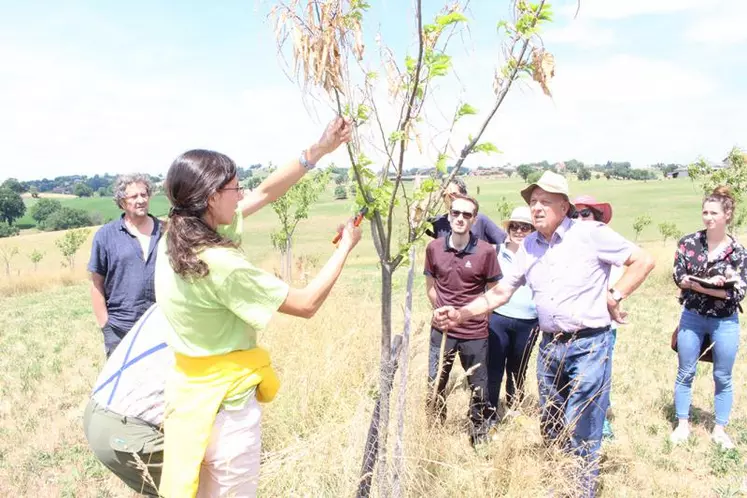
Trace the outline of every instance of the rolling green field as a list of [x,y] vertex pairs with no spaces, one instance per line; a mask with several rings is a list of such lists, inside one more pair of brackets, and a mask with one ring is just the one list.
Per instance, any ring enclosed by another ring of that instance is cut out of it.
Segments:
[[[72,208],[82,209],[90,213],[99,213],[103,220],[107,221],[116,218],[121,214],[121,210],[116,206],[111,197],[95,197],[71,198],[60,198],[58,199],[62,205]],[[151,212],[157,216],[164,216],[168,213],[169,203],[167,199],[164,195],[156,195],[151,200]],[[37,201],[37,199],[29,198],[25,198],[24,202],[27,208],[26,214],[15,223],[24,228],[31,228],[36,226],[36,222],[30,215],[29,210]]]
[[[684,233],[700,228],[700,193],[689,180],[638,182],[607,181],[571,182],[572,194],[591,194],[614,205],[613,228],[631,238],[633,218],[648,213],[654,221],[642,234],[642,246],[656,257],[657,268],[625,305],[631,322],[619,329],[614,361],[612,398],[616,439],[603,445],[602,497],[733,497],[747,491],[745,456],[747,449],[747,375],[743,352],[738,355],[733,380],[735,399],[731,423],[727,429],[738,449],[723,452],[710,444],[708,437],[713,421],[712,366],[701,363],[695,380],[692,415],[693,435],[687,444],[674,448],[667,440],[673,424],[672,395],[678,360],[668,344],[680,312],[670,274],[675,242],[662,243],[655,225],[672,220]],[[379,333],[379,273],[370,235],[367,230],[321,312],[309,321],[278,315],[260,336],[260,344],[269,349],[283,385],[276,400],[263,408],[263,456],[259,496],[337,497],[354,495],[366,433],[378,383]],[[131,493],[91,456],[82,433],[81,420],[87,397],[103,361],[102,337],[93,320],[84,271],[65,284],[1,298],[0,306],[0,496],[131,497]],[[465,497],[481,496],[538,497],[569,486],[562,473],[574,464],[557,452],[543,448],[539,435],[534,356],[530,362],[527,398],[520,417],[502,422],[485,455],[471,449],[464,429],[468,397],[462,371],[455,366],[449,390],[449,416],[444,427],[429,427],[424,416],[429,332],[417,326],[428,322],[431,312],[424,291],[422,246],[416,261],[413,327],[416,331],[410,344],[406,409],[404,496]],[[299,226],[295,246],[297,287],[316,273],[332,251],[333,228],[351,212],[351,201],[333,201],[330,189]],[[280,257],[271,248],[269,235],[276,222],[271,208],[249,218],[244,248],[250,260],[269,271],[278,271]],[[473,194],[479,185],[481,210],[494,218],[502,195],[518,205],[521,180],[469,180],[468,184]],[[53,234],[47,233],[0,239],[0,248],[14,243],[23,253],[48,244],[50,272],[55,268]],[[394,332],[402,330],[406,268],[395,274]],[[34,272],[22,255],[14,279],[33,279]],[[111,200],[73,200],[69,203],[90,201],[92,209],[106,209]],[[91,239],[78,256],[78,266],[84,266]],[[400,388],[398,374],[393,400]]]
[[[660,222],[672,221],[684,232],[696,229],[700,224],[698,203],[700,189],[688,179],[660,180],[646,182],[597,179],[585,182],[580,182],[571,178],[571,195],[590,194],[613,205],[614,213],[611,225],[622,234],[631,238],[634,234],[632,226],[635,217],[642,214],[649,214],[654,222],[642,232],[641,241],[660,239],[657,226]],[[467,182],[471,195],[476,196],[481,205],[481,211],[495,217],[497,203],[505,196],[508,201],[517,205],[523,202],[518,192],[527,185],[519,178],[496,180],[488,180],[477,177],[468,177]],[[59,199],[63,205],[101,214],[103,220],[111,220],[122,213],[109,197]],[[312,216],[331,215],[345,211],[346,201],[335,201],[332,197],[333,188],[329,187],[320,201],[311,210]],[[164,195],[158,194],[151,201],[151,212],[158,217],[167,215],[169,204]],[[26,198],[27,214],[16,222],[22,226],[35,226],[35,222],[27,211],[37,200]],[[271,220],[275,214],[269,211],[257,215],[259,221]],[[476,189],[479,185],[482,191],[477,196]]]

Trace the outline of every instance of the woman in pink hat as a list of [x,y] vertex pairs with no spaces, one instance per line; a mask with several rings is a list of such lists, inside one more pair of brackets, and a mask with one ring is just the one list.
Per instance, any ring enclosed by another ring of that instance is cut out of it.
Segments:
[[[600,222],[605,224],[609,223],[612,217],[612,208],[609,203],[599,202],[592,196],[582,195],[573,200],[573,204],[576,210],[576,215],[578,219],[583,221]],[[609,348],[609,360],[608,364],[610,369],[612,368],[612,356],[616,340],[617,328],[617,323],[612,319],[611,324],[612,339]],[[612,266],[610,270],[609,284],[610,288],[614,285],[623,273],[623,267]],[[606,416],[604,421],[603,432],[603,437],[611,440],[614,436],[608,416]]]

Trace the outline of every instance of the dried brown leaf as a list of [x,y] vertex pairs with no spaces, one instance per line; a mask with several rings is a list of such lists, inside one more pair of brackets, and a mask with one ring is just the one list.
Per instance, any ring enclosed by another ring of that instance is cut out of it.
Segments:
[[555,76],[555,67],[554,56],[542,48],[537,47],[532,50],[532,62],[533,72],[532,76],[535,81],[540,84],[543,91],[547,96],[552,96],[549,86],[549,81]]

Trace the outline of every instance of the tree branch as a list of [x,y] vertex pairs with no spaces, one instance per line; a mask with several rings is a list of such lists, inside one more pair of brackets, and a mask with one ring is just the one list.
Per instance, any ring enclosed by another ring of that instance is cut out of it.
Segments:
[[[420,73],[422,66],[424,49],[423,40],[422,15],[422,0],[416,0],[416,15],[418,34],[418,57],[414,72],[413,85],[409,98],[406,109],[405,117],[400,124],[399,131],[406,134],[409,123],[412,117],[413,107],[419,86]],[[393,212],[396,199],[396,195],[401,182],[404,159],[405,145],[407,142],[407,136],[401,138],[400,143],[400,150],[397,167],[397,175],[389,204],[389,209],[387,219],[387,234],[385,242],[385,254],[387,258],[391,258],[391,238],[393,226]]]

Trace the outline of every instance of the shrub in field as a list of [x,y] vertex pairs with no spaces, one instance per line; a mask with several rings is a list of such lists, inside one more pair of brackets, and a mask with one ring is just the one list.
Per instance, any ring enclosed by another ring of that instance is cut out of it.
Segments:
[[642,232],[644,228],[652,223],[651,217],[648,215],[642,215],[637,217],[636,217],[633,224],[633,228],[635,232],[635,241],[637,241],[641,232]]
[[[270,235],[274,247],[281,251],[281,271],[284,279],[289,282],[292,280],[292,246],[295,229],[300,221],[308,218],[309,209],[316,202],[330,180],[328,172],[318,172],[304,177],[289,189],[286,193],[271,204],[273,210],[279,218],[281,228]],[[337,189],[345,191],[344,186],[338,186]]]
[[64,206],[54,212],[40,224],[40,228],[45,231],[56,231],[91,226],[92,222],[89,214],[85,210]]
[[38,264],[43,258],[45,254],[37,249],[35,249],[30,253],[28,254],[29,260],[33,263],[34,267],[34,271],[37,271]]
[[73,269],[74,267],[76,253],[88,237],[90,230],[86,229],[76,229],[67,231],[63,236],[55,241],[55,245],[58,247],[64,258],[63,266]]
[[507,219],[511,214],[513,208],[511,204],[507,200],[505,196],[502,196],[500,201],[498,202],[497,207],[498,212],[499,220],[503,220]]
[[344,186],[340,185],[339,185],[335,188],[334,193],[334,198],[337,200],[343,200],[348,198],[348,193]]
[[30,215],[39,225],[55,212],[60,210],[63,206],[59,200],[47,198],[40,198],[30,209]]
[[17,247],[13,246],[14,247],[0,247],[0,257],[3,261],[5,268],[6,276],[10,276],[10,271],[11,261],[15,255],[17,255],[19,252]]
[[658,225],[659,231],[663,238],[663,243],[666,244],[667,240],[670,238],[677,240],[683,235],[682,233],[673,222],[663,222]]
[[10,237],[20,234],[20,228],[16,226],[9,225],[6,221],[0,221],[0,238]]

